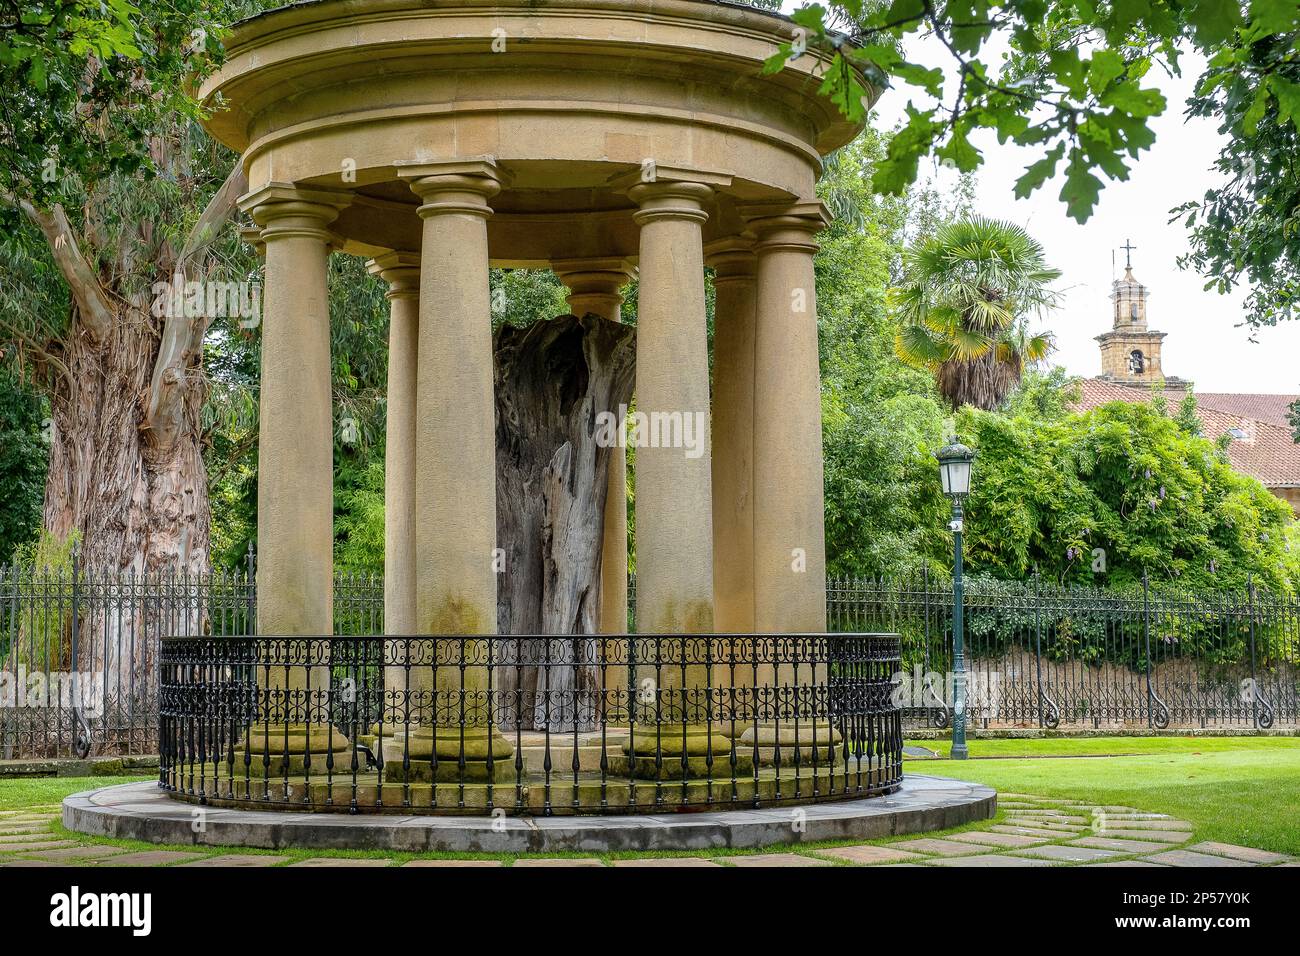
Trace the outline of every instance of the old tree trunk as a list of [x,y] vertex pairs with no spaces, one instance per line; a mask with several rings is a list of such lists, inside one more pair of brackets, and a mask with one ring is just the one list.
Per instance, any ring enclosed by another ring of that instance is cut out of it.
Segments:
[[563,640],[503,642],[503,662],[521,665],[502,668],[502,691],[514,691],[517,670],[523,697],[521,720],[524,727],[562,729],[590,725],[594,715],[575,710],[574,700],[590,700],[598,679],[595,633],[599,610],[601,546],[609,455],[623,451],[597,444],[597,414],[613,411],[630,400],[634,376],[635,334],[633,328],[592,315],[579,318],[569,314],[522,329],[503,326],[495,337],[498,544],[505,552],[507,574],[501,575],[498,596],[498,630],[503,635],[574,635]]
[[[157,640],[165,633],[196,633],[203,625],[198,595],[180,585],[210,570],[208,482],[203,457],[201,410],[207,393],[202,364],[203,340],[210,320],[204,311],[158,307],[159,284],[203,278],[195,263],[229,216],[245,182],[237,169],[217,192],[180,250],[171,245],[156,222],[120,215],[111,202],[87,202],[76,228],[60,206],[41,210],[21,201],[18,205],[43,236],[71,296],[70,318],[60,335],[39,341],[30,349],[50,402],[50,455],[43,514],[44,531],[57,543],[79,536],[82,574],[76,671],[91,678],[79,702],[90,717],[102,716],[95,746],[113,749],[114,717],[130,706],[148,706],[156,689]],[[143,586],[165,575],[174,579],[168,590],[175,600],[144,600]],[[48,669],[71,668],[71,614],[62,624],[65,647]]]

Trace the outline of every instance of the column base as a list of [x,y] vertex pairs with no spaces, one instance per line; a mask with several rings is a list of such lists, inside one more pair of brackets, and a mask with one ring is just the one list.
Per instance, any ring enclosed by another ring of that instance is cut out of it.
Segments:
[[797,729],[792,721],[779,724],[761,724],[756,728],[751,726],[739,737],[738,748],[751,752],[757,745],[760,765],[771,766],[779,762],[782,767],[794,764],[797,753],[800,764],[811,765],[815,759],[818,764],[832,763],[841,758],[839,748],[843,741],[842,735],[826,720],[799,722]]
[[[611,759],[610,774],[618,776],[630,776],[640,779],[704,779],[730,773],[733,739],[704,724],[687,725],[684,729],[680,724],[636,725],[631,741],[622,747],[624,756]],[[752,756],[739,749],[736,754],[738,774],[753,773]]]
[[381,742],[385,777],[388,782],[450,782],[475,781],[514,782],[517,775],[513,745],[496,728],[466,727],[463,732],[459,727],[422,727],[413,725],[408,735],[402,727],[391,733],[386,733]]
[[248,772],[253,775],[281,776],[286,774],[325,773],[327,759],[332,754],[335,768],[352,758],[352,745],[348,738],[328,724],[258,724],[250,727],[240,744],[234,751],[234,766],[243,768],[246,754],[249,759]]

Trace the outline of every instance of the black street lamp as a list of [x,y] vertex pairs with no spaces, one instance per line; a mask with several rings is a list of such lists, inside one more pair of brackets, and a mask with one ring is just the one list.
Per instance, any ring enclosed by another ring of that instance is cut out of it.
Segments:
[[939,464],[943,492],[952,500],[953,519],[949,526],[954,538],[954,560],[953,583],[954,604],[953,617],[953,665],[954,709],[951,759],[965,759],[969,756],[966,741],[966,679],[964,654],[963,563],[962,545],[963,521],[963,502],[970,490],[972,467],[975,453],[954,438],[935,454]]

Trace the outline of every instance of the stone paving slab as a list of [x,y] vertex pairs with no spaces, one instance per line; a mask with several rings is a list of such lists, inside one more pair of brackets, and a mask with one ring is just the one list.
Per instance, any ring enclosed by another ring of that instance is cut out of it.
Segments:
[[1108,838],[1147,841],[1155,841],[1167,844],[1175,844],[1182,843],[1189,839],[1192,834],[1188,831],[1150,830],[1113,829],[1108,828],[1094,834]]
[[1184,831],[1189,832],[1193,830],[1192,824],[1180,820],[1166,819],[1152,819],[1146,820],[1115,818],[1105,817],[1107,828],[1135,830],[1150,830],[1170,832]]
[[1000,824],[990,827],[988,831],[980,831],[1024,836],[1034,838],[1040,841],[1059,839],[1075,835],[1075,833],[1049,831],[1038,828],[1031,828]]
[[938,866],[983,867],[1008,867],[1051,866],[1051,861],[1040,859],[1003,855],[982,854],[973,856],[940,858],[933,858],[927,861],[929,865]]
[[93,860],[122,854],[127,852],[124,848],[112,846],[75,846],[64,849],[56,849],[29,854],[33,858],[54,862],[66,861]]
[[1132,860],[1107,861],[1085,864],[1090,867],[1129,867],[1152,868],[1166,868],[1162,864],[1154,863],[1140,859]]
[[1181,849],[1165,851],[1147,858],[1154,862],[1170,866],[1181,867],[1249,867],[1255,864],[1244,861],[1221,856],[1193,852],[1186,850]]
[[1191,845],[1185,849],[1190,852],[1196,852],[1225,857],[1259,865],[1264,865],[1290,862],[1291,858],[1282,854],[1247,847],[1208,841]]
[[269,867],[287,861],[290,857],[255,854],[224,854],[215,856],[210,856],[188,863],[180,865],[187,867],[231,867],[246,868]]
[[654,868],[675,868],[679,867],[692,868],[704,867],[709,868],[717,868],[718,864],[709,859],[694,857],[674,857],[667,858],[621,859],[611,861],[613,866],[617,867]]
[[596,858],[523,858],[515,860],[513,867],[539,867],[543,868],[564,867],[603,867],[602,861]]
[[0,827],[0,836],[15,835],[22,835],[37,832],[45,832],[49,830],[51,825],[48,821],[47,822],[34,823]]
[[0,863],[0,868],[44,867],[60,867],[66,865],[61,863],[29,859],[17,859]]
[[385,858],[322,857],[324,858],[313,858],[290,864],[291,867],[323,868],[351,868],[384,867],[390,866],[393,860]]
[[38,850],[55,849],[78,846],[74,841],[62,840],[50,840],[46,841],[32,841],[16,844],[7,844],[0,847],[0,853],[5,854]]
[[760,854],[731,857],[726,858],[725,862],[733,866],[745,868],[756,867],[823,867],[832,865],[831,861],[798,854]]
[[899,849],[895,843],[887,847],[881,846],[852,846],[818,850],[816,854],[821,857],[830,857],[856,864],[868,865],[906,861],[916,861],[924,858],[919,854]]
[[34,839],[48,838],[53,839],[55,838],[49,830],[28,833],[0,836],[0,852],[5,852],[9,845],[29,842]]
[[987,846],[994,846],[1006,848],[1021,848],[1035,845],[1044,842],[1044,837],[1040,837],[985,831],[968,831],[947,837],[948,840]]
[[1006,814],[1007,820],[1014,820],[1018,822],[1024,822],[1041,821],[1044,825],[1061,824],[1081,826],[1091,823],[1091,818],[1072,815],[1045,815],[1029,814],[1018,812],[1010,812]]
[[979,847],[946,839],[932,838],[923,838],[893,843],[888,846],[909,852],[949,856],[966,855],[979,852]]
[[502,861],[493,860],[412,860],[402,864],[402,868],[417,867],[449,867],[453,868],[470,867],[503,867]]
[[1105,859],[1119,855],[1116,851],[1095,848],[1061,845],[1045,845],[1038,847],[1011,851],[1012,855],[1041,858],[1064,862],[1088,862]]
[[1069,841],[1066,845],[1113,850],[1125,853],[1142,853],[1158,851],[1167,849],[1168,844],[1148,841],[1115,839],[1098,836],[1092,836]]
[[204,854],[175,851],[156,850],[131,853],[107,858],[103,863],[107,866],[160,866],[201,859]]

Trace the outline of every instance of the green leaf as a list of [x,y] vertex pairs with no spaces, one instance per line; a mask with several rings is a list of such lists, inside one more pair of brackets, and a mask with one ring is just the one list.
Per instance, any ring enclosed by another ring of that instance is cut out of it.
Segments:
[[1067,167],[1065,180],[1059,198],[1067,204],[1067,214],[1081,224],[1086,223],[1095,208],[1103,183],[1090,170],[1081,152],[1077,150],[1072,150],[1070,163]]
[[1238,0],[1199,0],[1188,13],[1188,18],[1194,29],[1196,42],[1206,49],[1215,47],[1231,38],[1240,22],[1241,15]]
[[1141,88],[1135,80],[1127,80],[1116,84],[1098,99],[1101,104],[1113,107],[1136,117],[1145,117],[1162,114],[1167,104],[1165,97],[1159,90],[1152,88]]
[[1069,49],[1053,51],[1048,58],[1051,71],[1058,81],[1076,95],[1081,95],[1084,91],[1086,72],[1077,49]]
[[963,173],[973,172],[979,166],[982,161],[981,153],[970,144],[965,130],[958,126],[953,129],[951,136],[946,143],[936,150],[936,154],[941,160],[954,166]]
[[1300,83],[1288,80],[1277,74],[1271,74],[1267,80],[1269,89],[1278,101],[1279,113],[1284,119],[1288,119],[1300,127]]
[[1094,94],[1098,94],[1108,86],[1110,82],[1124,73],[1125,69],[1124,59],[1120,54],[1108,49],[1102,49],[1094,53],[1089,62],[1088,71],[1088,87]]
[[920,157],[929,152],[942,124],[934,122],[934,110],[920,112],[909,104],[907,108],[909,119],[907,124],[890,140],[886,156],[877,166],[872,179],[873,188],[878,192],[889,195],[902,195],[916,178]]
[[1300,5],[1294,0],[1251,0],[1249,7],[1248,18],[1254,32],[1258,34],[1288,32],[1300,25]]
[[1252,136],[1256,135],[1259,125],[1267,110],[1268,102],[1271,96],[1269,86],[1265,84],[1259,86],[1250,106],[1245,112],[1242,119],[1242,129],[1246,136]]
[[1056,168],[1063,154],[1065,144],[1061,143],[1049,151],[1047,155],[1027,168],[1025,173],[1017,180],[1014,192],[1015,198],[1026,198],[1055,174]]

